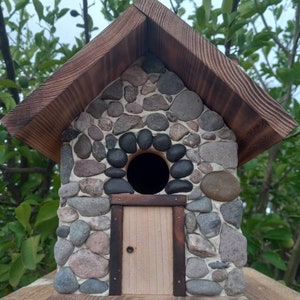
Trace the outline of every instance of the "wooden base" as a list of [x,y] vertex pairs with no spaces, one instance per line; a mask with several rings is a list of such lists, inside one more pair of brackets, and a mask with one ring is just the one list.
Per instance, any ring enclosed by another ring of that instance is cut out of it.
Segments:
[[268,277],[250,268],[244,268],[244,275],[246,283],[245,297],[209,297],[205,296],[193,297],[151,296],[116,296],[98,297],[86,295],[58,295],[53,288],[52,283],[55,273],[55,271],[38,280],[32,284],[17,291],[5,297],[1,298],[3,300],[69,300],[144,300],[246,300],[246,298],[249,300],[300,300],[300,294]]

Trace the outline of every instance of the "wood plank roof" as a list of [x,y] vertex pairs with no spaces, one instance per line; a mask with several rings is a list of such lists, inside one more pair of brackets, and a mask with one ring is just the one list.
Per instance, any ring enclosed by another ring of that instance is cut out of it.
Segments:
[[164,63],[168,69],[175,72],[184,82],[188,88],[198,93],[208,107],[222,115],[226,123],[236,133],[239,150],[239,165],[241,165],[283,139],[298,124],[281,107],[281,106],[252,81],[242,70],[177,16],[156,0],[137,0],[134,5],[125,12],[56,72],[12,111],[1,120],[11,134],[55,161],[60,162],[61,133],[84,108],[112,81],[121,75],[124,70],[137,59],[148,51],[158,56]]

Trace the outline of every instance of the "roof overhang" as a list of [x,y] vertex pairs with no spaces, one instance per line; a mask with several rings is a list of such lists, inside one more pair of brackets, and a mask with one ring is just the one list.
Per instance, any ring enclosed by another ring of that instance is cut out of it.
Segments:
[[197,93],[208,107],[222,115],[226,123],[236,133],[238,145],[239,165],[241,165],[283,139],[297,124],[281,107],[281,106],[252,81],[242,70],[177,16],[156,0],[137,0],[134,5],[125,12],[65,64],[11,112],[3,118],[2,122],[11,134],[50,158],[56,162],[60,162],[61,135],[62,131],[67,128],[77,115],[112,81],[119,77],[124,70],[137,59],[148,51],[153,53],[161,59],[169,70],[174,71],[184,82],[187,87]]

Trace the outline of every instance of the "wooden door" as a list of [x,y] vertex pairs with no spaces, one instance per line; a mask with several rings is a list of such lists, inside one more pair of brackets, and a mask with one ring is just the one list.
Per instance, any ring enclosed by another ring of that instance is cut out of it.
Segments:
[[153,295],[173,295],[173,227],[172,229],[173,212],[172,207],[148,207],[126,206],[123,212],[123,219],[122,274],[122,294],[131,294],[140,295],[144,294]]

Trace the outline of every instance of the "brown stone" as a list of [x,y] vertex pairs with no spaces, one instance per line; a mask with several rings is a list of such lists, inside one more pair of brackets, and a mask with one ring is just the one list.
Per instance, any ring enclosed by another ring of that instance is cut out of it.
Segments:
[[127,81],[133,85],[134,86],[140,86],[144,84],[145,84],[148,79],[148,75],[145,73],[141,67],[137,65],[133,65],[126,70],[125,71],[121,76],[121,78],[123,81]]
[[214,246],[209,240],[202,236],[197,234],[191,234],[187,235],[187,240],[188,250],[192,253],[202,258],[211,257],[213,257],[217,255],[216,250]]
[[107,234],[102,231],[98,231],[90,235],[86,242],[87,247],[94,253],[101,255],[105,255],[109,254],[109,238]]
[[147,81],[143,87],[142,86],[141,93],[142,95],[146,95],[155,91],[156,87],[153,83],[148,81],[148,83]]
[[77,211],[70,207],[61,207],[63,208],[59,208],[57,213],[60,221],[62,222],[69,223],[73,222],[79,218]]
[[181,140],[183,137],[189,133],[189,130],[183,125],[178,123],[176,124],[175,124],[170,127],[170,131],[169,133],[172,140],[177,141]]
[[97,175],[103,173],[106,167],[107,166],[103,163],[97,162],[91,159],[92,160],[81,160],[76,162],[75,165],[74,170],[74,174],[79,177],[87,177]]

